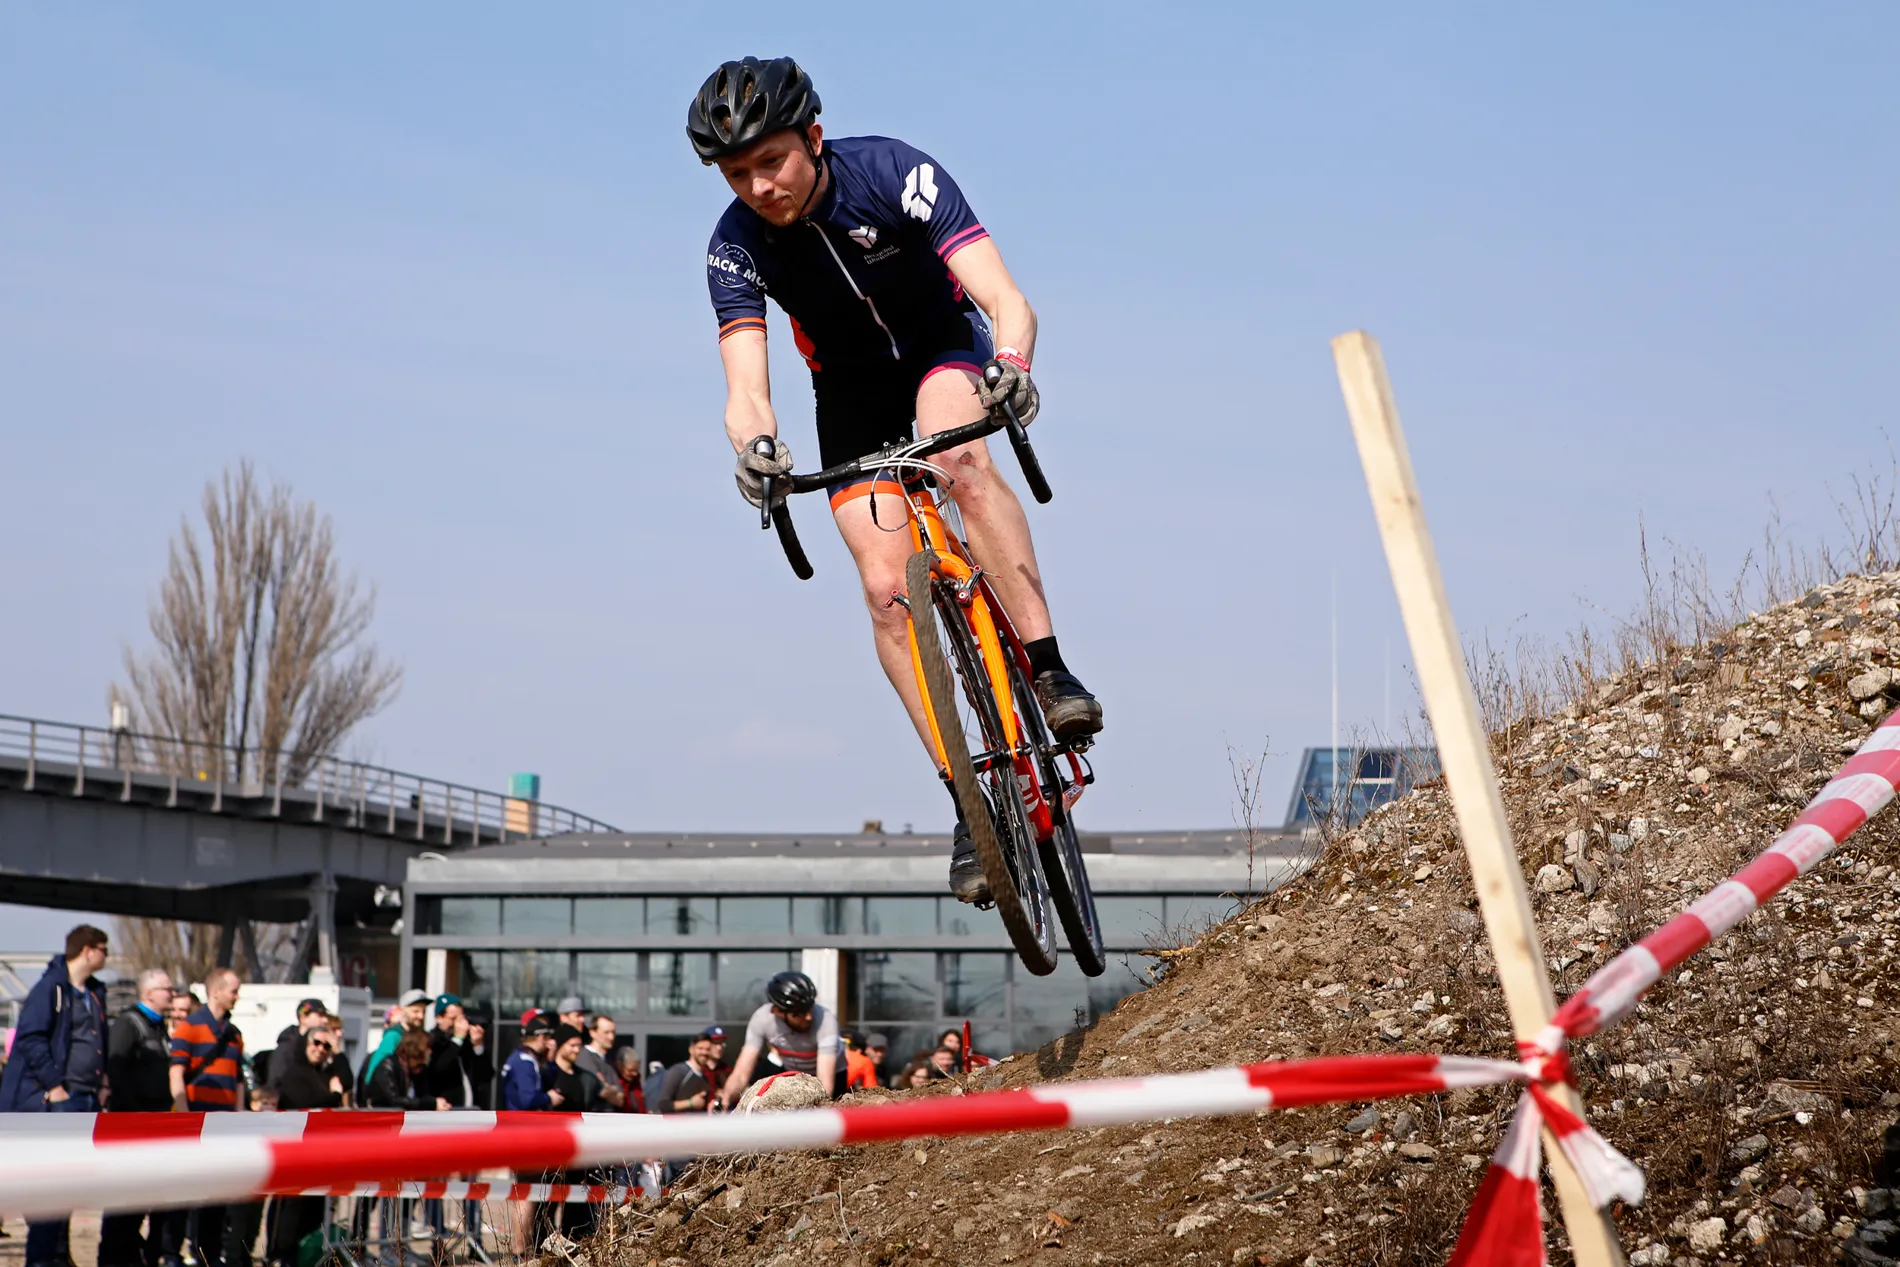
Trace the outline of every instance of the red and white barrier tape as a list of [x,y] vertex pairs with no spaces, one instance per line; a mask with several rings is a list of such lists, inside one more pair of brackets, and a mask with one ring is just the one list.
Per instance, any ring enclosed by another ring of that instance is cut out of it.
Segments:
[[[1520,1052],[1538,1076],[1520,1102],[1516,1120],[1493,1156],[1452,1260],[1453,1267],[1484,1263],[1541,1264],[1545,1262],[1537,1184],[1539,1116],[1547,1122],[1600,1209],[1621,1192],[1598,1187],[1607,1169],[1597,1160],[1586,1164],[1579,1155],[1595,1151],[1602,1139],[1592,1131],[1565,1133],[1576,1117],[1541,1091],[1538,1082],[1568,1081],[1567,1044],[1621,1020],[1660,978],[1732,928],[1823,860],[1846,838],[1892,801],[1900,784],[1900,710],[1885,719],[1770,847],[1661,927],[1599,969],[1560,1008],[1536,1040],[1520,1044]],[[1505,1241],[1523,1250],[1503,1251]]]
[[320,1197],[417,1198],[456,1200],[501,1200],[552,1203],[622,1204],[648,1196],[665,1195],[666,1191],[637,1186],[548,1183],[492,1183],[473,1181],[424,1182],[404,1181],[379,1183],[346,1184],[306,1189],[299,1195]]
[[[12,1136],[31,1135],[42,1139],[107,1144],[247,1138],[299,1139],[343,1132],[359,1139],[369,1135],[393,1135],[405,1132],[483,1130],[502,1125],[544,1123],[548,1116],[545,1112],[502,1111],[407,1112],[398,1110],[323,1110],[270,1112],[43,1114],[0,1114],[0,1148],[5,1148]],[[588,1114],[588,1118],[613,1118],[615,1114]]]
[[367,1133],[347,1127],[350,1112],[309,1114],[294,1137],[234,1131],[192,1139],[94,1145],[90,1139],[16,1136],[0,1158],[0,1203],[13,1213],[40,1216],[102,1205],[133,1210],[234,1200],[260,1192],[286,1192],[509,1167],[520,1170],[587,1167],[643,1158],[826,1147],[895,1139],[1108,1125],[1420,1094],[1525,1079],[1531,1070],[1519,1062],[1424,1055],[1378,1055],[1274,1063],[1186,1074],[1048,1085],[1027,1089],[768,1113],[676,1116],[531,1114],[476,1130],[435,1126],[474,1115],[412,1114],[396,1130]]
[[[1893,798],[1900,780],[1900,711],[1887,718],[1768,851],[1592,976],[1534,1041],[1520,1044],[1522,1062],[1428,1055],[1347,1056],[1144,1078],[1095,1081],[871,1105],[730,1116],[517,1115],[344,1113],[172,1115],[19,1115],[0,1124],[20,1144],[0,1160],[0,1208],[32,1216],[54,1216],[109,1199],[113,1208],[143,1209],[234,1200],[260,1192],[296,1192],[506,1166],[519,1169],[573,1168],[643,1158],[833,1146],[893,1139],[1108,1125],[1426,1094],[1462,1087],[1525,1081],[1529,1084],[1481,1184],[1452,1259],[1454,1267],[1494,1264],[1525,1267],[1545,1262],[1539,1182],[1540,1130],[1547,1125],[1598,1207],[1642,1197],[1642,1173],[1544,1088],[1570,1078],[1565,1046],[1624,1017],[1648,987],[1809,870]],[[132,1125],[140,1117],[167,1125]]]

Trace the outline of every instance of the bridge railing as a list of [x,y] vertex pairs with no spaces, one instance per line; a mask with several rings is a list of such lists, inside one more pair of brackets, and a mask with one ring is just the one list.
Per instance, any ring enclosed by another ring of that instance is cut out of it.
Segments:
[[611,826],[565,808],[387,768],[315,754],[229,745],[0,714],[0,756],[18,772],[23,757],[24,789],[135,800],[157,794],[174,807],[183,796],[212,811],[339,822],[377,834],[445,844],[476,844],[571,832],[614,831]]

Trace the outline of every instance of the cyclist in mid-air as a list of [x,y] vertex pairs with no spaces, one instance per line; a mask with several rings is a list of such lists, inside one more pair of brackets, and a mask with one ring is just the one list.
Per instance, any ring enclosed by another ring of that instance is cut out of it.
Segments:
[[[737,484],[749,503],[761,505],[764,477],[789,474],[793,456],[778,436],[768,374],[765,300],[772,296],[791,319],[795,342],[812,373],[821,468],[832,466],[906,439],[970,423],[1007,402],[1026,426],[1040,407],[1030,373],[1037,319],[956,184],[933,158],[901,141],[875,136],[826,140],[816,119],[821,103],[808,75],[792,58],[726,62],[705,81],[688,110],[687,134],[703,163],[717,166],[737,197],[721,216],[708,247],[707,268],[728,392],[724,426],[738,457]],[[1054,736],[1070,740],[1102,729],[1102,707],[1064,663],[1057,646],[1026,517],[980,440],[940,454],[977,563],[991,581],[1025,644],[1036,694]],[[835,520],[860,572],[878,658],[934,761],[934,746],[912,666],[901,595],[910,546],[895,480],[858,480],[828,490]],[[989,891],[960,807],[950,872],[950,889],[961,901],[986,902]],[[876,497],[889,497],[879,523],[872,514]],[[754,450],[760,438],[772,440],[772,457]],[[1001,374],[986,387],[985,371]]]

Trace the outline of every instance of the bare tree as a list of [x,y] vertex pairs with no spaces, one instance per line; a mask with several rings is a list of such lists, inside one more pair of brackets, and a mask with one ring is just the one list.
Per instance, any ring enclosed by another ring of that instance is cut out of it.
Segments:
[[202,498],[203,535],[186,519],[171,545],[168,569],[148,618],[156,647],[145,655],[124,654],[135,730],[236,750],[214,759],[194,750],[192,760],[222,759],[229,777],[299,784],[318,758],[332,755],[354,726],[385,708],[399,691],[401,672],[364,640],[374,612],[374,592],[361,592],[354,577],[344,575],[335,556],[331,520],[280,483],[261,490],[249,460],[207,484]]
[[[114,956],[137,971],[160,967],[170,973],[177,988],[183,990],[191,983],[202,982],[217,965],[221,929],[214,925],[150,918],[122,917],[115,919]],[[245,981],[262,981],[279,972],[281,963],[287,960],[294,938],[284,926],[264,925],[258,938],[260,956],[267,961],[262,965],[252,963],[245,945],[235,945],[233,965]]]
[[[183,742],[147,739],[157,759],[202,777],[215,766],[228,780],[299,785],[322,757],[332,756],[352,729],[387,706],[399,691],[401,672],[366,641],[375,599],[342,571],[335,555],[331,520],[279,482],[264,491],[248,459],[206,484],[201,502],[202,532],[185,518],[171,544],[168,567],[148,617],[155,646],[144,654],[125,651],[126,688],[113,687],[113,697],[127,701],[134,730]],[[182,983],[201,980],[215,963],[220,931],[213,926],[124,917],[117,921],[119,946],[138,967],[166,967]],[[280,925],[256,928],[258,962],[236,947],[252,981],[289,967],[291,932]]]

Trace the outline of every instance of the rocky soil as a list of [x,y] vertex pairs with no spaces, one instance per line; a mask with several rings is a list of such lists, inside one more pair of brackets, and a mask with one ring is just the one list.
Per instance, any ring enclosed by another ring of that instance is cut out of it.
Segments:
[[[1420,1264],[1444,1262],[1515,1093],[1502,1089],[1239,1118],[1048,1134],[941,1140],[704,1163],[665,1207],[626,1211],[588,1255],[605,1267],[729,1264]],[[1891,815],[1878,819],[1782,898],[1660,985],[1622,1026],[1588,1040],[1574,1057],[1593,1123],[1647,1171],[1649,1200],[1616,1216],[1632,1264],[1894,1262],[1900,1203],[1882,1159],[1882,1133],[1900,1112],[1895,925],[1900,918],[1900,829]],[[1497,736],[1497,764],[1559,995],[1765,847],[1900,696],[1900,574],[1845,580],[1746,621],[1722,639],[1604,682],[1565,712]],[[1307,876],[1162,961],[1161,980],[1092,1027],[993,1068],[913,1094],[948,1094],[1064,1079],[1190,1070],[1256,1060],[1390,1050],[1511,1056],[1511,1037],[1444,789],[1428,786],[1336,839]],[[1569,1260],[1553,1231],[1554,1261]]]

